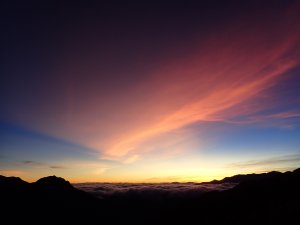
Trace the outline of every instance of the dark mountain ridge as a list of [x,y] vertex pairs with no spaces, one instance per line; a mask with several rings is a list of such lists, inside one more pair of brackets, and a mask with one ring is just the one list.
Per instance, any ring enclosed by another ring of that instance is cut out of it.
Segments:
[[1,224],[20,224],[24,225],[45,224],[104,224],[118,225],[125,224],[147,225],[158,224],[231,224],[296,224],[300,199],[300,168],[292,172],[274,172],[259,174],[238,175],[225,178],[220,181],[213,181],[208,183],[239,183],[234,188],[223,191],[212,191],[194,199],[176,198],[162,198],[158,201],[150,201],[144,198],[117,198],[106,200],[102,200],[75,188],[67,181],[62,178],[52,176],[43,178],[33,183],[28,183],[16,177],[8,177],[0,176]]
[[258,174],[252,173],[254,174],[240,174],[229,177],[226,177],[221,180],[214,180],[210,182],[204,182],[207,183],[213,183],[217,184],[222,183],[238,183],[252,181],[256,181],[260,180],[269,179],[279,176],[283,173],[275,171],[274,171],[271,172]]

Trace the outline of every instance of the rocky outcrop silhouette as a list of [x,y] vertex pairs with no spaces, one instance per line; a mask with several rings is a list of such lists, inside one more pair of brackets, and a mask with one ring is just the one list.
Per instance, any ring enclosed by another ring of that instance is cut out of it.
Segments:
[[293,224],[298,220],[298,213],[300,198],[300,168],[292,172],[273,172],[262,174],[238,175],[226,178],[220,181],[212,181],[211,183],[229,182],[238,183],[234,188],[223,191],[213,191],[196,198],[162,198],[158,201],[150,201],[146,198],[126,198],[98,199],[89,194],[75,188],[67,181],[62,178],[52,176],[43,178],[33,183],[27,183],[19,178],[0,176],[1,224],[19,225],[52,224],[66,225],[71,224],[97,224],[114,225],[131,224],[136,225],[169,224],[176,225],[191,224],[246,225],[254,224],[258,225]]

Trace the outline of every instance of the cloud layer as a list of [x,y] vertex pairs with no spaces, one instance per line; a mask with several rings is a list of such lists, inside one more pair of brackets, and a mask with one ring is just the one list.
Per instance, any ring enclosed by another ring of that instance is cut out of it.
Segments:
[[189,198],[198,197],[207,192],[212,191],[220,191],[229,189],[237,185],[232,183],[216,184],[205,184],[195,183],[189,182],[191,183],[92,183],[72,184],[77,188],[83,190],[92,194],[102,199],[119,198],[117,199],[134,198],[144,199],[177,198]]

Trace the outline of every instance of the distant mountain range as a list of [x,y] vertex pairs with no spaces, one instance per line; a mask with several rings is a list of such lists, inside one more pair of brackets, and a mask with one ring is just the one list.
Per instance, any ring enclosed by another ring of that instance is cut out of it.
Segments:
[[147,225],[162,224],[166,225],[217,224],[223,225],[264,224],[299,224],[300,182],[300,168],[291,172],[273,172],[261,174],[237,175],[218,181],[207,182],[206,184],[237,183],[236,187],[222,191],[212,191],[193,198],[185,198],[184,196],[164,197],[164,192],[160,198],[146,198],[142,196],[131,195],[129,191],[127,196],[115,196],[109,199],[99,199],[88,193],[75,188],[67,181],[62,178],[52,176],[43,178],[33,183],[28,183],[19,178],[0,176],[0,207],[1,213],[0,224],[15,225],[55,224],[64,225],[88,224],[119,225],[127,224],[138,225]]

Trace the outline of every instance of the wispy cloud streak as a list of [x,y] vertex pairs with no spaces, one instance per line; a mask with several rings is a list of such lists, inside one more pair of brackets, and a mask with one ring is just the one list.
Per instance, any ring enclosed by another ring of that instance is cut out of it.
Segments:
[[[174,44],[157,65],[152,63],[153,59],[145,57],[142,61],[127,59],[127,54],[120,56],[122,60],[127,63],[124,70],[107,67],[96,57],[91,62],[81,58],[66,57],[67,63],[61,63],[52,71],[54,84],[51,88],[51,96],[46,94],[42,101],[33,101],[32,107],[26,112],[19,111],[11,113],[17,121],[44,133],[74,142],[100,153],[98,158],[120,161],[126,164],[134,163],[144,158],[143,153],[175,142],[171,137],[165,137],[163,141],[158,141],[160,136],[179,130],[194,123],[205,121],[233,121],[234,117],[243,116],[245,112],[240,106],[250,100],[254,100],[262,93],[275,86],[286,73],[300,64],[299,4],[293,4],[285,8],[269,14],[261,12],[258,17],[248,14],[240,18],[231,18],[221,26],[212,26],[211,33],[196,29],[185,41]],[[253,121],[298,117],[298,113],[290,114],[284,112],[280,114],[269,116],[252,116]],[[109,52],[98,58],[109,58],[113,67],[119,67],[114,58],[112,60]],[[247,115],[257,112],[256,108],[248,107]],[[139,63],[150,69],[146,70],[139,70]],[[98,52],[90,52],[90,55],[98,55]],[[111,81],[107,77],[113,77],[117,80]],[[58,90],[52,94],[52,89]],[[76,49],[76,42],[72,48]],[[264,105],[258,106],[263,109]]]
[[287,155],[269,158],[258,160],[253,160],[236,163],[230,164],[229,167],[238,168],[250,168],[260,166],[265,167],[265,168],[269,166],[289,164],[289,165],[292,164],[290,163],[299,165],[300,161],[300,154],[297,154],[293,155]]

